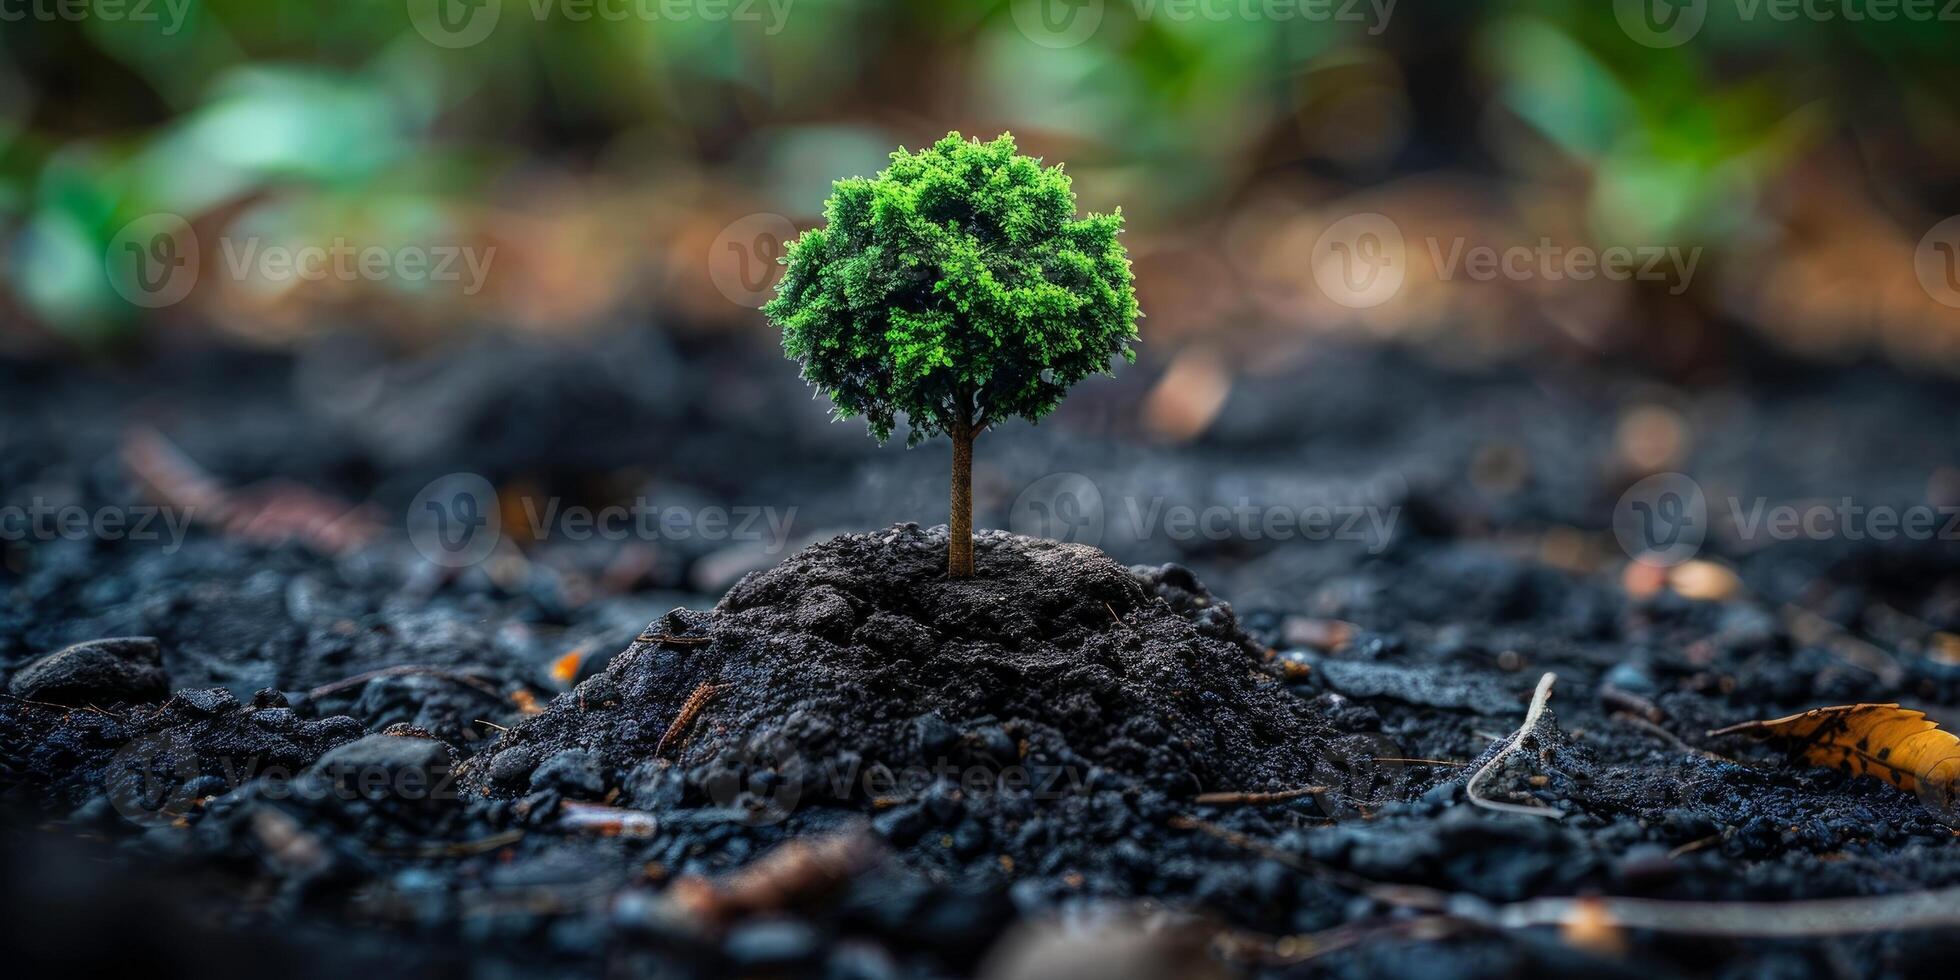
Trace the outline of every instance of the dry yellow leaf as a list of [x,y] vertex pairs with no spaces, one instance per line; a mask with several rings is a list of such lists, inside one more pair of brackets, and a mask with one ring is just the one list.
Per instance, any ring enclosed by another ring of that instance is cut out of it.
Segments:
[[1774,720],[1750,722],[1710,732],[1710,736],[1741,735],[1783,743],[1812,765],[1834,768],[1852,775],[1870,775],[1917,794],[1928,806],[1945,816],[1955,814],[1956,795],[1960,795],[1960,739],[1926,718],[1922,712],[1887,703],[1825,707]]

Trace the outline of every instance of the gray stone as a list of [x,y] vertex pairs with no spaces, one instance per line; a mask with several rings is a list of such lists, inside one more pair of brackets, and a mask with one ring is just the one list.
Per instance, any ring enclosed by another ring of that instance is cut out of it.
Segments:
[[168,695],[169,679],[162,666],[162,655],[157,639],[150,637],[103,638],[79,643],[40,658],[15,672],[8,689],[18,697],[77,707],[92,703],[155,701]]

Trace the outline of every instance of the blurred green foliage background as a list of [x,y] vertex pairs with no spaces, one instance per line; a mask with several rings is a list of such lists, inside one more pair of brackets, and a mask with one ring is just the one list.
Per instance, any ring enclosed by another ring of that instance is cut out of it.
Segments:
[[[1382,4],[1268,0],[679,0],[460,0],[436,11],[433,0],[0,0],[0,349],[92,351],[214,330],[259,344],[286,344],[326,329],[364,329],[406,346],[485,326],[568,332],[649,316],[680,329],[749,329],[773,343],[759,315],[717,288],[714,265],[727,228],[758,212],[810,226],[832,178],[874,172],[894,145],[917,146],[954,128],[980,137],[1011,129],[1027,151],[1067,163],[1085,207],[1125,209],[1149,343],[1228,347],[1244,338],[1362,331],[1474,357],[1553,351],[1695,366],[1747,334],[1826,357],[1881,350],[1915,363],[1960,363],[1960,312],[1928,294],[1913,270],[1922,235],[1960,206],[1960,25],[1935,2],[1929,19],[1856,17],[1871,0],[1834,0],[1784,20],[1769,0],[1535,0]],[[247,239],[288,243],[455,244],[497,249],[488,287],[472,295],[432,281],[278,282],[226,270],[225,244]],[[1423,241],[1533,245],[1547,239],[1566,245],[1703,248],[1692,282],[1468,281],[1441,275]],[[1364,210],[1392,216],[1409,242],[1410,283],[1392,303],[1352,310],[1316,292],[1308,266],[1316,238],[1335,219]],[[103,258],[121,227],[156,211],[184,216],[195,230],[206,271],[185,301],[151,310],[126,302]],[[1626,17],[1668,15],[1698,9],[1700,30],[1673,47],[1640,42]],[[460,46],[425,18],[496,11],[487,36]],[[1095,27],[1076,44],[1066,32],[1092,14]]]

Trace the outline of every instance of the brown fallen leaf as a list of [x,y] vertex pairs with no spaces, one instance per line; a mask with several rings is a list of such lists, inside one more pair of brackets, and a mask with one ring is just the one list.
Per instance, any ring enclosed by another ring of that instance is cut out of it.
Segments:
[[1903,708],[1893,703],[1825,707],[1774,720],[1750,722],[1712,731],[1709,736],[1740,735],[1784,744],[1809,764],[1837,769],[1849,774],[1874,776],[1917,795],[1941,816],[1954,816],[1956,796],[1960,794],[1960,739],[1926,718],[1923,712]]

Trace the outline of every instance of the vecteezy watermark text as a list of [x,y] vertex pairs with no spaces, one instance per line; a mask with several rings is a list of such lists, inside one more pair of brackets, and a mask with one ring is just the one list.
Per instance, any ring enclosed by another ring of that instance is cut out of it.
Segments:
[[542,501],[526,496],[521,502],[530,535],[537,540],[557,537],[572,541],[602,540],[609,541],[642,540],[763,541],[773,554],[785,546],[797,508],[754,505],[663,506],[645,498],[594,508],[581,505],[567,506],[554,497]]
[[[1960,22],[1960,0],[1729,0],[1734,21],[1747,24],[1762,20],[1777,22],[1915,23]],[[1624,33],[1635,42],[1654,48],[1672,48],[1688,42],[1701,33],[1714,0],[1612,0],[1615,17]]]
[[1696,556],[1711,533],[1746,547],[1772,542],[1837,540],[1854,541],[1960,541],[1960,505],[1926,504],[1863,504],[1848,496],[1776,502],[1765,496],[1728,496],[1713,504],[1699,482],[1681,473],[1654,474],[1634,484],[1621,496],[1614,513],[1614,532],[1626,554],[1644,563],[1663,566],[1679,564]]
[[1888,505],[1860,505],[1849,497],[1800,504],[1772,504],[1763,496],[1745,502],[1740,498],[1728,499],[1730,524],[1739,540],[1750,542],[1766,538],[1775,541],[1840,539],[1852,541],[1909,541],[1960,540],[1960,505],[1914,505],[1899,507]]
[[[220,237],[217,273],[234,282],[252,282],[284,286],[297,282],[381,282],[458,284],[463,295],[474,296],[485,287],[498,247],[454,244],[359,244],[339,235],[325,242],[268,243],[256,236]],[[170,306],[185,299],[209,270],[197,233],[188,220],[176,214],[152,213],[129,222],[112,238],[104,252],[104,270],[112,287],[129,303],[149,310]]]
[[618,23],[629,21],[678,24],[690,22],[760,25],[763,35],[772,37],[784,31],[795,0],[520,0],[405,0],[411,24],[424,39],[440,47],[458,49],[473,46],[490,37],[508,6],[541,22],[558,18],[571,23],[599,22]]
[[481,291],[497,249],[494,245],[481,248],[458,245],[355,245],[340,236],[325,244],[265,245],[256,236],[242,239],[224,238],[220,243],[227,272],[235,280],[255,279],[272,283],[333,281],[344,282],[392,280],[406,282],[462,283],[461,293],[472,296]]
[[1128,7],[1138,23],[1159,20],[1175,24],[1240,22],[1251,23],[1318,23],[1358,25],[1370,35],[1379,35],[1388,28],[1397,0],[1125,0],[1012,0],[1011,17],[1022,34],[1034,43],[1049,48],[1068,48],[1082,43],[1094,35],[1103,22],[1106,5]]
[[193,509],[151,505],[117,506],[86,508],[79,505],[54,503],[36,496],[27,503],[0,506],[0,542],[74,540],[164,542],[164,553],[173,553],[180,547],[193,516]]
[[1703,251],[1700,246],[1685,248],[1673,245],[1591,247],[1562,245],[1545,236],[1534,246],[1517,245],[1500,249],[1489,245],[1468,245],[1465,238],[1451,239],[1446,247],[1441,239],[1432,236],[1426,239],[1432,262],[1439,278],[1450,281],[1460,275],[1481,283],[1498,279],[1558,281],[1562,280],[1653,281],[1670,282],[1669,293],[1678,296],[1689,287]]
[[29,20],[43,22],[80,22],[89,18],[109,23],[159,24],[162,36],[175,36],[184,25],[191,0],[0,0],[0,22],[17,23]]
[[406,515],[411,542],[426,559],[447,567],[464,567],[486,561],[505,536],[504,518],[508,513],[521,517],[523,527],[508,529],[533,541],[652,541],[759,542],[770,555],[780,552],[788,543],[798,508],[763,505],[666,505],[645,497],[597,507],[565,503],[562,498],[523,496],[513,501],[502,498],[486,478],[472,473],[454,473],[430,482],[413,500]]
[[[1689,289],[1700,262],[1703,247],[1668,244],[1597,246],[1561,243],[1542,235],[1536,243],[1497,245],[1473,242],[1465,237],[1426,236],[1422,241],[1435,279],[1442,281],[1557,281],[1662,282],[1677,296]],[[1409,274],[1412,252],[1397,222],[1378,212],[1351,214],[1330,223],[1319,236],[1308,259],[1313,279],[1325,296],[1344,306],[1360,310],[1387,302],[1400,292]]]
[[1160,497],[1143,500],[1127,497],[1121,511],[1131,531],[1141,540],[1161,535],[1171,540],[1316,541],[1344,540],[1366,543],[1374,553],[1385,547],[1401,510],[1399,505],[1381,506],[1357,503],[1308,503],[1297,506],[1280,504],[1261,505],[1244,496],[1231,503],[1193,504],[1171,503]]
[[1223,500],[1189,500],[1162,494],[1106,496],[1096,482],[1077,472],[1050,473],[1030,483],[1016,498],[1009,512],[1009,529],[1024,535],[1097,546],[1115,518],[1114,531],[1132,540],[1284,542],[1359,542],[1371,553],[1379,553],[1390,545],[1401,511],[1403,480],[1392,475],[1376,482],[1307,487],[1296,486],[1274,491],[1275,499],[1262,500],[1250,494]]

